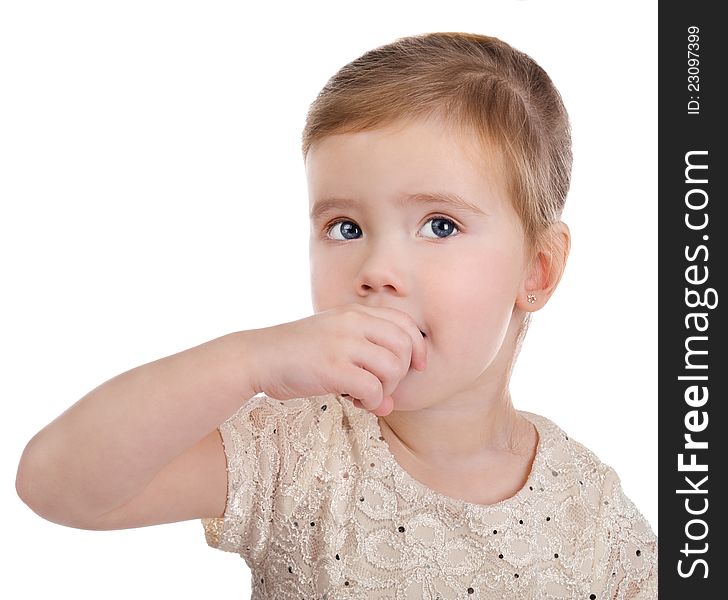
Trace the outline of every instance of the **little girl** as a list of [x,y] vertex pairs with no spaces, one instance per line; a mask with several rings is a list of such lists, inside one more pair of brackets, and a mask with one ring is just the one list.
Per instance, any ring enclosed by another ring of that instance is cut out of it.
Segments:
[[645,599],[657,596],[656,538],[648,523],[622,491],[617,473],[546,417],[514,409],[509,392],[509,377],[533,312],[545,306],[560,280],[570,248],[570,231],[560,219],[570,181],[571,149],[567,113],[549,77],[532,59],[495,38],[463,33],[438,33],[404,38],[366,53],[334,74],[311,106],[303,134],[303,153],[309,189],[311,226],[310,253],[314,316],[272,327],[233,333],[121,374],[96,388],[37,434],[26,447],[18,471],[17,488],[23,500],[45,519],[83,529],[118,529],[201,518],[208,545],[240,555],[251,568],[254,599]]

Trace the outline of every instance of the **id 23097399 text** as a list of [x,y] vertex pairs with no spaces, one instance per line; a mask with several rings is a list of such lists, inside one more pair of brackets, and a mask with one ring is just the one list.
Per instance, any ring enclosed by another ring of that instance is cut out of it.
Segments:
[[699,26],[688,26],[687,62],[688,100],[687,107],[689,115],[700,115],[700,54],[699,56],[700,47]]

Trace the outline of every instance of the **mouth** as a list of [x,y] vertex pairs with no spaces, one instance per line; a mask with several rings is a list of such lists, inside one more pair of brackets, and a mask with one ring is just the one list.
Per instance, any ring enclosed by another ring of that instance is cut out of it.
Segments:
[[423,338],[426,338],[427,336],[421,329],[420,332]]

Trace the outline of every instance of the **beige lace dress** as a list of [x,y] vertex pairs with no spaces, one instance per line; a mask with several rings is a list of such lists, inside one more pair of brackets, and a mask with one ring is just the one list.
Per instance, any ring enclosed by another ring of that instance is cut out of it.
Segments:
[[527,483],[515,496],[492,505],[478,505],[441,495],[412,478],[396,461],[382,435],[376,415],[355,407],[348,398],[331,395],[282,402],[260,395],[253,397],[219,427],[227,456],[228,496],[223,518],[202,519],[206,541],[211,547],[240,554],[251,570],[253,600],[426,599],[572,599],[587,600],[650,599],[657,598],[657,540],[647,521],[623,493],[616,472],[545,417],[521,411],[539,432],[539,444]]

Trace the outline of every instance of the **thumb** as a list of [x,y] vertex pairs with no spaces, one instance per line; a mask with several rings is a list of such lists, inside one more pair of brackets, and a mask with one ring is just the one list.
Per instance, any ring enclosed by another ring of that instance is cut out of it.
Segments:
[[377,416],[385,416],[391,413],[393,409],[394,402],[392,396],[384,396],[382,401],[378,407],[372,412]]

